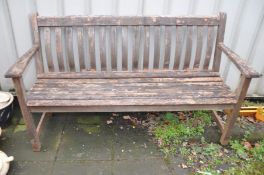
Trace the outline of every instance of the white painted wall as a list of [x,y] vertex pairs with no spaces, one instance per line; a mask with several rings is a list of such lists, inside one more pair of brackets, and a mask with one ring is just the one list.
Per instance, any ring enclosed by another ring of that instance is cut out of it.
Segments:
[[[8,90],[13,87],[12,82],[4,78],[4,74],[10,66],[20,56],[32,46],[30,25],[28,17],[30,13],[37,11],[41,15],[45,16],[84,15],[175,15],[186,15],[191,14],[204,15],[213,14],[222,11],[227,13],[227,22],[225,40],[226,45],[231,48],[240,55],[247,60],[248,64],[255,68],[258,71],[264,74],[264,0],[171,0],[56,0],[0,0],[0,81],[1,89]],[[221,73],[230,87],[234,90],[238,82],[239,72],[224,56],[221,63]],[[247,95],[259,95],[264,96],[264,78],[253,80]],[[25,82],[27,89],[31,86],[35,79],[35,71],[32,67],[33,63],[26,73]]]

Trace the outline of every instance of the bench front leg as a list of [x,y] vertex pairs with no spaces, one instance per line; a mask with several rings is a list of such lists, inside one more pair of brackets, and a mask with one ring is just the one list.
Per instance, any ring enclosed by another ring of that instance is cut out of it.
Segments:
[[245,97],[247,93],[247,91],[251,81],[251,78],[247,78],[245,75],[241,75],[240,80],[240,82],[238,88],[236,89],[236,93],[237,103],[234,107],[230,116],[228,116],[227,121],[224,127],[220,141],[222,145],[226,145],[228,144],[231,132],[232,129],[239,114],[240,108]]
[[12,78],[13,81],[17,96],[21,111],[22,115],[28,131],[31,138],[33,138],[31,142],[33,151],[40,151],[41,147],[39,136],[36,131],[37,131],[34,122],[32,115],[29,109],[26,104],[26,94],[22,77]]

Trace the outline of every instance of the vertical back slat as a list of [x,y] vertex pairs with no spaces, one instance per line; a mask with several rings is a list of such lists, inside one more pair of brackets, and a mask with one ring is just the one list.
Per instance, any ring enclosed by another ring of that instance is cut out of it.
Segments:
[[216,48],[216,44],[217,32],[217,28],[219,27],[215,26],[211,26],[213,27],[213,39],[212,43],[213,41],[212,48],[212,52],[209,65],[208,70],[210,70],[211,71],[213,66],[214,56],[214,55]]
[[91,69],[91,65],[89,52],[90,52],[89,44],[88,29],[86,26],[84,27],[83,28],[83,38],[84,46],[83,44],[84,52],[84,58],[85,66],[86,70],[90,70]]
[[223,42],[224,38],[225,29],[226,21],[226,13],[221,13],[219,14],[220,20],[218,28],[217,36],[216,41],[216,47],[214,55],[213,70],[214,71],[219,72],[220,65],[221,61],[221,57],[222,51],[217,46],[218,43]]
[[58,61],[59,71],[63,71],[61,72],[65,71],[64,64],[63,54],[62,45],[62,28],[58,27],[56,27],[55,30],[56,46],[57,59]]
[[188,26],[187,29],[186,45],[185,55],[184,64],[184,69],[189,68],[189,67],[191,60],[192,46],[192,42],[193,28],[192,26]]
[[111,62],[112,70],[117,70],[117,48],[116,50],[117,46],[117,42],[116,27],[114,26],[112,27],[111,28],[111,33],[109,37],[111,46]]
[[132,36],[134,36],[133,49],[132,57],[133,61],[133,69],[137,69],[137,67],[139,59],[139,52],[140,48],[139,50],[140,44],[140,32],[139,27],[133,27],[133,31],[134,35]]
[[[40,34],[37,22],[37,13],[35,13],[31,15],[31,27],[33,32],[33,36],[34,42],[35,44],[39,44],[39,45],[41,44],[40,39]],[[43,59],[41,53],[41,47],[40,47],[35,56],[36,58],[36,63],[35,61],[36,69],[37,73],[40,74],[38,73],[42,73],[44,72],[44,68]]]
[[95,26],[94,30],[94,34],[95,48],[95,63],[96,71],[99,71],[99,73],[102,69],[101,59],[102,59],[101,57],[102,55],[100,51],[102,50],[100,48],[103,43],[100,41],[102,40],[100,34],[101,36],[101,32],[100,28],[101,30],[100,26]]
[[154,29],[154,44],[155,42],[154,51],[154,68],[158,68],[159,67],[160,53],[160,26],[155,26]]
[[155,37],[154,33],[155,35],[154,30],[154,26],[150,26],[150,32],[149,47],[149,59],[148,68],[149,70],[153,70],[154,66],[154,48],[155,44],[154,35]]
[[53,72],[54,70],[54,66],[52,57],[51,44],[51,36],[50,29],[49,27],[45,27],[44,29],[44,33],[45,47],[46,57],[48,65],[48,68],[50,72]]
[[160,29],[160,50],[159,65],[159,69],[163,69],[164,65],[165,48],[165,26],[161,26]]
[[83,29],[82,27],[78,27],[77,30],[77,40],[78,46],[79,60],[80,70],[86,69],[85,68],[84,53],[84,49],[83,34]]
[[170,57],[171,41],[171,26],[165,26],[165,48],[164,63],[164,69],[168,69],[169,67]]
[[199,65],[199,70],[203,70],[204,68],[204,66],[206,59],[207,43],[208,45],[207,40],[207,36],[208,38],[207,33],[207,26],[203,26],[203,34],[202,32],[203,38],[203,49],[202,47],[201,57]]
[[181,58],[184,41],[184,38],[185,34],[184,27],[180,26],[176,26],[176,45],[175,56],[174,69],[177,70],[179,69]]
[[197,36],[196,51],[194,65],[193,67],[195,68],[199,68],[199,64],[200,62],[201,56],[203,45],[203,27],[201,26],[197,26],[197,34],[196,32]]
[[116,49],[117,55],[117,69],[118,71],[122,71],[122,62],[123,58],[122,57],[123,53],[122,40],[122,28],[123,27],[119,26],[117,28],[117,45]]
[[128,49],[128,26],[122,26],[122,70],[127,70],[128,55],[128,51],[127,53]]
[[143,65],[143,69],[146,68],[148,68],[149,56],[149,41],[150,35],[149,37],[150,33],[150,28],[149,26],[145,26],[144,29],[144,50]]
[[133,28],[132,26],[128,26],[128,49],[127,53],[128,51],[128,56],[127,69],[128,71],[132,71],[133,65],[133,55],[134,41],[134,37],[135,39]]
[[95,36],[94,27],[90,26],[92,27],[89,27],[87,28],[88,32],[88,39],[89,51],[88,55],[89,54],[91,69],[94,70],[95,70],[96,66],[96,65],[95,61],[96,63],[95,50]]
[[71,27],[67,27],[66,30],[66,39],[67,55],[67,60],[70,72],[71,71],[75,71],[74,55],[73,54],[73,29]]
[[106,30],[105,33],[105,49],[106,47],[105,51],[106,55],[105,54],[106,60],[106,70],[108,71],[112,71],[111,55],[111,42],[110,38],[111,30],[110,26],[108,26],[104,29]]
[[169,66],[169,70],[173,70],[175,61],[175,51],[177,46],[176,45],[176,28],[177,27],[173,26],[171,28],[171,42],[170,57]]
[[208,69],[209,65],[212,52],[213,47],[214,35],[214,28],[209,26],[207,28],[207,45],[205,59],[203,68],[206,70]]
[[103,26],[104,27],[99,27],[99,42],[100,50],[99,48],[100,56],[101,68],[104,70],[106,70],[106,61],[107,63],[106,56],[106,49],[105,45],[106,47],[105,32],[105,27]]
[[138,64],[138,70],[143,70],[144,60],[144,53],[145,37],[145,30],[143,26],[140,26],[139,29],[139,36],[140,34],[139,41],[139,49]]
[[182,28],[183,32],[182,37],[183,37],[181,51],[180,50],[181,54],[180,57],[179,70],[183,70],[184,68],[185,59],[186,49],[187,40],[188,36],[187,35],[187,31],[188,27],[186,26],[182,26],[183,30]]

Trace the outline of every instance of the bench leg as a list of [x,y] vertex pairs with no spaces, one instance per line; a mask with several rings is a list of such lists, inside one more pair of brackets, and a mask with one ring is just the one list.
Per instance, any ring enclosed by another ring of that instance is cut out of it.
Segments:
[[232,111],[231,115],[228,116],[227,121],[225,125],[220,139],[220,143],[223,145],[227,145],[228,144],[231,133],[231,131],[234,125],[239,113],[240,108],[241,107],[236,105],[236,106]]
[[224,127],[220,141],[220,142],[222,145],[226,145],[228,144],[231,132],[232,129],[239,114],[239,111],[243,101],[246,95],[248,88],[250,84],[251,78],[246,78],[243,74],[240,79],[240,82],[238,88],[236,89],[236,93],[237,103],[234,107],[231,113],[228,117],[227,121]]
[[21,111],[22,115],[28,131],[30,137],[34,139],[31,142],[33,151],[40,151],[41,147],[41,142],[40,144],[39,136],[37,133],[36,127],[31,113],[29,109],[26,104],[25,91],[25,90],[22,78],[13,78],[13,80],[17,96]]

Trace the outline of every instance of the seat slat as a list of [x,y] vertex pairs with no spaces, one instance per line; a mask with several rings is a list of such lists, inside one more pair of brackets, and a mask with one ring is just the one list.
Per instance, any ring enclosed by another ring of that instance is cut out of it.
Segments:
[[221,82],[223,85],[222,80],[223,82],[222,78],[218,77],[198,77],[194,78],[134,78],[129,79],[125,78],[113,79],[38,79],[36,82],[36,84],[60,84],[69,83],[68,85],[82,84],[93,83],[121,83],[119,84],[126,83],[132,83],[130,82],[139,83],[160,83],[164,82],[169,83],[197,83],[195,82],[200,83],[217,82]]
[[30,100],[26,103],[29,107],[36,106],[85,106],[113,106],[117,105],[122,106],[129,106],[133,105],[142,106],[142,105],[147,106],[152,106],[159,105],[157,106],[178,105],[204,105],[211,104],[209,105],[231,104],[235,104],[236,100],[232,98],[233,99],[219,98],[209,98],[207,99],[162,99],[158,100],[148,99],[133,99],[111,100],[60,100]]
[[145,77],[147,78],[99,79],[38,79],[36,83],[29,92],[27,97],[29,106],[106,106],[125,105],[123,106],[138,105],[186,105],[190,104],[195,105],[232,104],[236,102],[235,94],[231,92],[229,88],[225,85],[220,77],[203,77],[181,78],[153,78]]
[[[234,96],[221,93],[215,95],[215,93],[208,93],[210,92],[204,93],[197,93],[197,96],[209,96],[205,98],[203,97],[198,98],[198,97],[193,98],[193,94],[186,94],[184,97],[179,94],[175,94],[171,95],[164,93],[135,93],[136,92],[128,93],[121,93],[117,95],[118,94],[112,93],[103,93],[97,92],[93,94],[92,93],[88,94],[84,94],[75,92],[71,92],[65,91],[66,92],[61,92],[55,95],[50,93],[32,94],[28,95],[28,100],[58,100],[106,100],[127,99],[133,99],[137,100],[144,99],[151,99],[155,100],[164,99],[172,99],[170,98],[179,99],[191,99],[196,100],[199,104],[199,100],[203,100],[207,99],[207,100],[220,98],[221,99],[225,99],[229,100],[231,98],[235,99],[234,98]],[[65,96],[66,93],[71,95],[69,96]]]
[[[91,90],[97,90],[96,88],[100,89],[125,90],[144,90],[143,87],[147,87],[153,89],[161,89],[161,91],[165,89],[171,90],[169,89],[173,88],[175,90],[185,90],[190,91],[192,87],[193,88],[206,91],[208,89],[209,92],[211,90],[216,91],[220,91],[228,89],[220,82],[211,82],[203,83],[199,82],[175,83],[167,83],[169,82],[161,83],[138,83],[131,82],[127,83],[120,83],[116,84],[104,83],[93,83],[83,84],[68,85],[64,83],[56,84],[37,84],[32,88],[33,92],[35,90],[49,91],[50,89],[53,90],[59,90],[64,88],[66,89],[77,90],[81,89],[85,90],[85,88],[91,88]],[[152,87],[155,86],[155,88]]]
[[52,72],[41,74],[40,74],[36,77],[47,79],[45,78],[54,79],[61,79],[63,78],[68,79],[72,79],[79,78],[77,79],[88,78],[92,78],[96,79],[105,78],[118,78],[116,79],[125,78],[143,78],[145,77],[160,78],[187,77],[191,78],[192,77],[215,77],[219,76],[219,72],[201,71],[165,71],[153,70],[153,72],[143,71],[127,72],[129,71],[104,72],[106,71],[98,72],[91,71],[75,72],[61,72],[63,73]]

